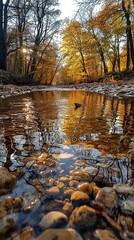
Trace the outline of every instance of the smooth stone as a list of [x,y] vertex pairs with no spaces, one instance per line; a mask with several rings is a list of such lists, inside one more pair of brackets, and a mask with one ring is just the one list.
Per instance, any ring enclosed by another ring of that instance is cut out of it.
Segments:
[[134,219],[132,217],[124,215],[119,215],[118,217],[118,221],[117,221],[123,228],[129,232],[134,232]]
[[79,202],[88,202],[89,201],[89,197],[86,193],[79,191],[75,191],[71,196],[70,200],[74,202],[74,201]]
[[53,196],[57,196],[58,195],[60,191],[58,187],[56,186],[54,186],[46,190],[47,193]]
[[38,158],[38,162],[44,162],[46,159],[48,155],[46,154],[48,153],[42,153]]
[[94,235],[96,240],[118,240],[118,239],[113,232],[109,230],[98,229],[94,232],[93,236]]
[[112,208],[116,206],[117,204],[118,196],[116,192],[113,188],[107,187],[103,187],[105,188],[100,189],[97,194],[95,200],[98,201],[99,201],[103,203],[105,207],[110,208]]
[[64,197],[70,198],[70,197],[75,191],[76,190],[69,188],[71,189],[65,189],[64,192]]
[[120,185],[122,186],[116,185],[114,187],[115,191],[119,194],[128,195],[134,195],[134,187],[130,187],[126,185]]
[[71,213],[73,209],[73,204],[69,202],[66,202],[63,207],[63,210],[68,213]]
[[39,226],[43,229],[54,227],[63,225],[64,224],[68,221],[68,219],[66,215],[64,213],[56,211],[51,211],[42,218],[39,224]]
[[96,213],[94,209],[85,205],[75,208],[71,215],[69,225],[75,225],[79,227],[84,229],[85,228],[92,227],[96,224],[97,220],[97,218]]
[[134,200],[127,200],[123,202],[121,206],[122,213],[124,213],[128,215],[133,215],[134,213]]
[[78,181],[90,181],[91,179],[91,177],[89,173],[85,172],[81,172],[71,171],[70,174],[74,177],[72,178]]
[[33,235],[33,229],[30,227],[25,227],[21,232],[20,234],[15,234],[14,237],[13,235],[11,239],[14,240],[35,240],[34,236]]
[[77,187],[79,183],[79,182],[75,180],[71,180],[69,183],[69,186],[72,187]]
[[96,174],[99,172],[98,168],[92,167],[86,167],[85,166],[84,171],[88,173],[92,176],[98,175]]
[[92,184],[88,183],[84,182],[86,183],[79,184],[78,186],[78,190],[83,192],[89,195],[91,195],[93,190],[93,186],[95,186],[95,183],[90,183]]
[[83,240],[82,236],[75,230],[70,228],[66,229],[51,229],[47,230],[40,235],[37,239],[38,240],[64,240],[62,239],[67,240]]
[[3,167],[1,167],[0,170],[0,195],[3,195],[7,193],[12,189],[15,187],[17,181],[16,180],[16,176],[10,172],[9,172],[7,168]]
[[60,176],[59,181],[65,183],[67,183],[71,180],[67,177],[61,177]]

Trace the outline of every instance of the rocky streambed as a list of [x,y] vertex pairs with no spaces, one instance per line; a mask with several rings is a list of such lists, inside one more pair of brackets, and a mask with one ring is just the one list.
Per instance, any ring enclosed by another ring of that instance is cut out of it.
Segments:
[[[78,154],[77,150],[71,153],[69,145],[64,145],[64,149],[44,145],[41,151],[32,151],[28,157],[19,158],[16,150],[16,160],[11,162],[0,162],[0,239],[7,240],[23,240],[25,239],[30,240],[34,239],[41,240],[60,240],[64,239],[68,240],[98,240],[133,240],[134,238],[134,143],[134,128],[131,123],[131,129],[120,140],[120,148],[123,149],[121,154],[114,154],[110,153],[106,145],[88,145],[85,151],[85,155]],[[132,80],[128,82],[108,83],[79,84],[69,87],[73,89],[79,89],[102,93],[121,98],[126,97],[134,98],[134,83]],[[18,87],[11,85],[0,85],[1,92],[0,96],[2,99],[10,96],[44,89],[44,86],[34,86]],[[134,112],[131,110],[130,121],[133,123]],[[78,146],[73,146],[74,151],[77,148],[83,149],[83,145]],[[60,88],[66,88],[65,85]],[[30,148],[29,144],[26,148]]]
[[[113,156],[100,151],[90,146],[88,149],[89,153],[87,158],[82,160],[78,159],[74,156],[68,153],[47,153],[47,151],[35,154],[25,158],[17,163],[15,171],[11,172],[4,166],[0,168],[0,195],[2,196],[0,202],[0,239],[4,239],[21,240],[25,239],[30,240],[34,239],[41,240],[60,240],[64,239],[75,240],[85,240],[89,239],[93,240],[98,239],[102,240],[125,239],[134,239],[134,188],[133,179],[129,179],[128,184],[112,184],[110,177],[114,180],[120,179],[124,167],[129,163],[128,172],[132,171],[134,160],[134,151],[130,152],[127,159],[124,155]],[[63,169],[64,161],[70,161],[68,168],[68,174],[65,174]],[[121,162],[121,172],[115,168],[115,161]],[[95,164],[91,163],[94,159]]]

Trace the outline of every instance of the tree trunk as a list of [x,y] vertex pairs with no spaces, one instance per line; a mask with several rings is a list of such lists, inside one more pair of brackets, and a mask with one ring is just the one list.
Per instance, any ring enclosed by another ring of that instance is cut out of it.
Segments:
[[6,44],[4,31],[3,24],[3,2],[4,1],[0,0],[0,69],[5,70],[6,70],[6,52],[7,54]]
[[130,12],[130,2],[129,0],[128,9],[126,9],[124,0],[122,0],[122,8],[124,12],[126,20],[126,24],[127,24],[126,28],[127,40],[127,60],[126,67],[129,71],[130,67],[130,60],[131,58],[132,66],[133,70],[134,68],[134,49],[133,40],[131,27]]

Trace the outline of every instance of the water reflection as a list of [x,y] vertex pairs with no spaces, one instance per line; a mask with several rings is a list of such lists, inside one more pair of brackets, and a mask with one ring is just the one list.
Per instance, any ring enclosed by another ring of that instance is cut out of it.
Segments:
[[[36,92],[31,94],[9,98],[4,100],[0,100],[0,165],[5,165],[12,170],[16,170],[16,162],[19,166],[21,160],[37,151],[41,151],[45,147],[49,150],[59,145],[64,152],[63,145],[76,145],[88,148],[90,145],[108,154],[126,153],[127,149],[132,149],[134,145],[134,101],[130,100],[122,100],[115,98],[109,98],[103,95],[94,93],[89,93],[85,91],[48,91],[46,92]],[[127,182],[125,181],[132,176],[132,171],[127,172],[129,163],[125,159],[125,164],[120,162],[114,163],[112,173],[108,172],[105,168],[102,169],[103,173],[106,178],[112,178],[111,182],[116,176],[120,175],[120,171],[115,171],[121,168],[125,175],[121,181]],[[127,148],[120,147],[121,137],[128,132],[131,132],[130,142]],[[76,109],[74,103],[79,102],[82,106]],[[70,146],[69,154],[72,151]]]

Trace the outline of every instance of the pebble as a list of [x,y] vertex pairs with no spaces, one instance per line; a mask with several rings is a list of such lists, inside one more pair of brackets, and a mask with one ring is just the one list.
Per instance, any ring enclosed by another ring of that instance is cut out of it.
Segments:
[[11,196],[7,196],[6,198],[5,196],[4,202],[4,206],[7,211],[12,209],[13,207],[14,202]]
[[13,235],[11,239],[14,240],[34,240],[35,239],[33,235],[33,229],[30,227],[25,227],[21,232],[21,233]]
[[70,198],[70,197],[75,191],[76,190],[69,188],[71,189],[65,189],[64,192],[64,197]]
[[68,219],[67,217],[64,213],[56,211],[51,211],[42,218],[39,224],[39,226],[43,229],[54,227],[57,227],[62,225],[66,223],[67,223]]
[[118,240],[118,239],[113,232],[109,230],[97,229],[94,233],[94,235],[95,239],[100,240]]
[[69,228],[67,229],[49,229],[42,233],[37,239],[38,240],[64,240],[62,239],[69,240],[83,240],[82,236],[80,236],[80,235],[76,230]]
[[69,186],[72,187],[77,187],[79,183],[79,182],[75,180],[71,180],[69,183]]
[[70,200],[73,202],[86,203],[89,201],[89,197],[86,193],[79,191],[75,191],[71,196]]
[[45,191],[52,196],[53,196],[53,197],[58,195],[60,191],[58,187],[56,186],[54,186],[50,188]]
[[69,225],[75,225],[81,228],[86,229],[84,228],[94,227],[97,221],[97,218],[96,213],[94,209],[85,205],[75,208],[71,215]]
[[134,200],[127,200],[123,202],[121,206],[122,213],[129,215],[133,215],[134,213]]
[[42,163],[43,162],[45,161],[47,157],[47,153],[42,153],[38,158],[38,162]]
[[71,213],[73,209],[73,204],[68,202],[67,201],[63,207],[63,210],[68,213]]
[[83,192],[89,195],[91,195],[93,190],[93,186],[95,186],[95,183],[89,184],[91,183],[85,183],[87,182],[83,183],[78,185],[78,190]]
[[116,192],[113,188],[107,187],[103,187],[105,188],[100,189],[97,194],[95,200],[98,201],[102,202],[103,203],[105,207],[110,208],[112,208],[116,206],[117,204],[118,197]]
[[8,193],[11,189],[15,187],[17,180],[16,182],[16,178],[15,175],[8,171],[8,169],[4,167],[1,167],[0,170],[0,195],[2,195]]
[[119,215],[118,217],[118,221],[117,222],[125,229],[129,232],[134,232],[134,219],[132,219],[132,217],[124,215]]
[[96,168],[94,167],[86,167],[85,166],[84,171],[88,173],[92,176],[98,175],[96,174],[100,171]]
[[73,179],[77,180],[78,181],[90,181],[91,179],[91,177],[89,173],[85,172],[81,172],[71,171],[70,174],[73,175]]

